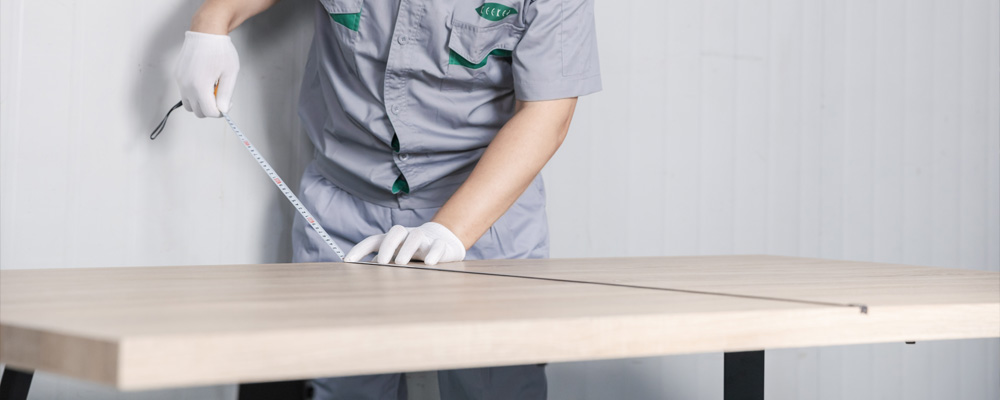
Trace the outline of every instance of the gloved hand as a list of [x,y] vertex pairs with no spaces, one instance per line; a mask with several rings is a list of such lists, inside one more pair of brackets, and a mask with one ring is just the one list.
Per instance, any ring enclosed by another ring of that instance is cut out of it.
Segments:
[[376,263],[387,264],[391,262],[402,265],[408,263],[411,259],[423,260],[426,265],[434,265],[440,262],[450,262],[463,260],[466,254],[465,247],[459,238],[446,227],[438,223],[428,222],[419,227],[409,228],[398,225],[393,226],[387,233],[371,236],[361,241],[349,251],[344,260],[348,262],[355,262],[377,250]]
[[[229,36],[187,31],[175,70],[175,79],[180,89],[183,105],[186,110],[194,112],[199,118],[207,117],[220,117],[222,112],[228,113],[239,68],[238,54]],[[218,82],[217,93],[215,87]]]

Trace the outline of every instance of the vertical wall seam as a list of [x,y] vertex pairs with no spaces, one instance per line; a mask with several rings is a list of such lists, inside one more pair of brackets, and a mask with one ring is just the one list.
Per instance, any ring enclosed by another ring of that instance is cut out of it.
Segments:
[[764,198],[763,206],[764,222],[763,246],[765,253],[771,254],[771,239],[772,229],[770,207],[770,191],[771,187],[770,172],[772,166],[775,158],[772,153],[771,138],[772,103],[771,82],[771,58],[773,54],[771,50],[771,42],[773,21],[771,19],[771,0],[765,0],[765,15],[767,19],[765,23],[765,38],[764,36],[765,49],[763,58],[766,84],[763,86],[765,91],[764,95],[768,100],[765,105],[764,115],[769,116],[763,119],[764,127],[765,148],[767,149],[767,157],[764,164],[764,186],[763,190]]
[[741,62],[739,57],[741,52],[740,41],[740,6],[736,5],[733,10],[734,16],[735,26],[732,32],[732,40],[734,56],[732,73],[733,88],[732,86],[733,94],[730,98],[732,110],[733,129],[729,131],[730,153],[730,160],[733,160],[730,170],[731,176],[729,184],[730,186],[730,231],[729,254],[735,253],[736,233],[736,206],[737,202],[736,195],[736,172],[737,166],[736,147],[734,143],[736,135],[732,132],[738,132],[740,128],[739,112],[740,108],[739,96],[741,92],[740,87],[739,73],[741,69]]
[[877,213],[876,190],[877,164],[875,160],[878,155],[878,142],[875,138],[879,136],[878,128],[879,126],[878,121],[880,117],[879,108],[879,96],[878,73],[880,64],[878,54],[880,38],[879,20],[879,9],[877,4],[874,4],[875,13],[872,30],[874,37],[874,45],[871,56],[872,57],[871,70],[872,77],[871,90],[873,94],[872,111],[872,118],[870,122],[870,128],[873,132],[869,137],[869,147],[872,151],[869,161],[869,170],[872,178],[869,183],[870,187],[870,204],[871,218],[869,226],[870,234],[873,242],[870,246],[869,261],[875,261],[879,240],[876,227],[875,216]]
[[[805,188],[802,184],[803,180],[803,157],[800,156],[804,151],[805,141],[801,140],[798,142],[799,155],[797,162],[796,180],[799,185],[798,193],[797,212],[797,225],[796,245],[794,254],[798,256],[803,256],[802,251],[802,225],[804,209],[802,200]],[[799,53],[799,61],[801,66],[799,80],[799,104],[803,104],[805,99],[806,84],[805,61],[806,56],[805,52],[806,44],[804,39],[806,30],[805,23],[799,23],[799,37],[802,38],[801,50]],[[800,120],[799,132],[800,138],[804,132],[806,124],[804,124],[807,107],[800,107],[799,112],[799,122]],[[807,18],[807,9],[801,1],[796,3],[800,5],[799,14],[800,21],[804,22]]]
[[846,153],[848,148],[847,117],[849,113],[848,102],[848,79],[847,68],[850,57],[848,35],[848,8],[849,2],[841,2],[842,9],[841,30],[840,35],[842,40],[841,81],[841,86],[839,90],[841,97],[841,103],[840,127],[841,141],[839,151],[841,172],[839,185],[840,241],[839,257],[843,258],[846,254],[847,232],[846,226],[847,214],[847,189],[848,169]]
[[906,53],[909,40],[908,39],[907,31],[908,11],[907,2],[903,1],[901,6],[902,22],[902,40],[903,54],[901,62],[903,81],[902,87],[901,106],[902,111],[899,122],[903,132],[900,136],[900,148],[902,149],[899,160],[899,168],[902,181],[901,186],[901,192],[899,198],[899,205],[901,212],[901,219],[898,231],[898,238],[900,245],[899,261],[901,262],[907,259],[906,255],[907,249],[905,238],[906,222],[905,224],[907,198],[906,193],[906,155],[907,135],[905,134],[906,126],[906,116],[908,99],[906,95],[908,86],[907,73],[907,58]]
[[[957,175],[958,187],[955,206],[957,210],[957,239],[955,243],[956,248],[954,250],[957,258],[956,263],[953,267],[963,267],[962,262],[962,245],[964,216],[963,199],[963,189],[965,185],[964,181],[961,177],[966,163],[962,147],[966,124],[964,122],[965,109],[964,94],[964,52],[962,48],[965,41],[965,24],[964,1],[959,5],[958,14],[958,27],[959,47],[958,52],[957,66],[956,70],[958,75],[958,112],[955,119],[957,124],[956,130],[958,133],[957,138],[956,153],[954,156],[958,157],[958,164]],[[962,379],[961,373],[959,379]]]
[[[987,111],[983,116],[987,131],[983,133],[986,137],[986,145],[982,150],[982,157],[984,172],[984,188],[987,188],[984,192],[983,200],[985,213],[988,219],[991,206],[997,206],[990,203],[990,185],[997,183],[990,181],[989,140],[991,121],[989,108],[987,105]],[[987,244],[983,249],[984,270],[990,271],[994,268],[990,265],[990,245],[988,240],[990,236],[990,223],[984,223],[983,232],[984,238],[987,238]],[[982,53],[987,55],[986,66],[987,77],[986,78],[988,86],[993,55],[1000,51],[995,47],[990,45],[990,40],[985,40],[986,50]],[[999,33],[994,31],[993,26],[1000,25],[1000,16],[995,12],[989,11],[1000,11],[1000,10],[989,10],[997,6],[996,2],[988,3],[993,7],[988,7],[987,14],[993,16],[993,22],[987,22],[986,30],[991,33]],[[986,103],[990,105],[992,94],[987,86],[986,93]],[[1000,131],[992,133],[1000,135]],[[999,74],[1000,71],[993,71]],[[995,35],[995,39],[1000,35]],[[999,151],[1000,153],[1000,149],[993,149]]]
[[[933,119],[929,125],[931,148],[928,169],[929,190],[931,198],[927,217],[931,224],[930,235],[930,260],[928,260],[929,265],[939,266],[936,262],[936,258],[934,242],[937,236],[933,225],[935,216],[934,203],[933,199],[934,177],[933,169],[935,168],[934,159],[935,140]],[[929,91],[931,98],[931,106],[932,112],[934,104],[935,72],[932,64],[928,80]],[[928,28],[930,36],[933,43],[936,34],[936,26],[937,18],[931,17]],[[932,62],[936,59],[935,48],[937,47],[932,44],[930,46],[928,59]],[[932,2],[931,10],[933,15],[935,9]],[[934,381],[933,376],[930,381],[933,389]]]
[[[85,32],[86,23],[75,17],[81,15],[78,10],[79,2],[72,2],[72,22],[71,31],[74,35],[71,39],[70,70],[70,82],[69,93],[73,103],[68,110],[69,124],[65,132],[60,132],[62,139],[71,143],[74,149],[81,149],[80,140],[83,135],[74,134],[74,130],[81,129],[81,115],[80,107],[74,106],[80,98],[80,88],[81,82],[80,71],[83,66],[81,60],[81,48],[87,39]],[[82,168],[74,168],[70,171],[62,171],[71,178],[66,183],[72,196],[68,206],[66,219],[71,226],[79,226],[81,209],[80,208],[81,200],[75,196],[82,191],[76,189],[82,180],[79,176]],[[66,257],[67,265],[78,265],[80,242],[77,235],[66,235],[64,242],[68,245]],[[80,157],[77,151],[69,150],[70,165],[80,165]]]
[[705,79],[704,62],[704,57],[701,55],[704,51],[705,21],[705,6],[704,2],[700,2],[699,17],[701,29],[699,36],[698,50],[699,49],[698,65],[699,76],[698,80],[699,84],[699,111],[697,139],[697,150],[695,153],[696,160],[693,164],[697,166],[697,186],[695,191],[696,217],[695,247],[699,255],[703,253],[703,248],[700,234],[702,230],[703,222],[701,210],[702,208],[701,195],[703,176],[703,172],[701,167],[703,142],[702,137],[705,111],[704,98]]
[[826,143],[823,133],[829,114],[825,113],[826,95],[826,81],[827,67],[825,62],[826,58],[826,33],[827,15],[821,8],[819,15],[820,22],[819,35],[819,57],[821,61],[819,64],[819,93],[817,93],[820,108],[818,117],[820,122],[818,139],[820,170],[818,176],[819,203],[817,207],[819,214],[816,222],[817,226],[817,243],[816,256],[821,256],[823,252],[823,186],[825,182],[823,171],[823,149]]

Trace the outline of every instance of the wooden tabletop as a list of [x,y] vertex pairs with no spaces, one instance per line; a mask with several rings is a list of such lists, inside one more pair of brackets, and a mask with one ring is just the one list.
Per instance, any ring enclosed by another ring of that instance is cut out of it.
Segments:
[[1000,298],[1000,274],[967,269],[923,267],[894,264],[764,255],[627,258],[617,264],[609,259],[548,259],[525,263],[521,260],[470,261],[441,265],[438,269],[504,274],[531,277],[612,283],[684,290],[715,292],[753,296],[762,296],[847,304],[864,304],[881,309],[894,305],[973,303],[995,304]]
[[48,371],[129,390],[345,375],[674,354],[916,340],[1000,337],[1000,274],[965,270],[771,256],[705,256],[691,257],[473,261],[432,267],[405,268],[343,263],[26,270],[0,271],[0,361],[15,367]]

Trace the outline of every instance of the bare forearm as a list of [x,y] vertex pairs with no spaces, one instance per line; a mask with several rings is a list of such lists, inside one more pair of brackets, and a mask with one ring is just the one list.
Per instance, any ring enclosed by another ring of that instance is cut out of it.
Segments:
[[193,17],[190,30],[197,32],[225,35],[253,16],[262,12],[277,3],[278,0],[206,0]]
[[432,220],[447,227],[460,238],[468,250],[486,231],[515,202],[560,146],[569,128],[577,98],[550,101],[519,103],[517,112],[498,133],[487,149],[467,180],[438,212]]

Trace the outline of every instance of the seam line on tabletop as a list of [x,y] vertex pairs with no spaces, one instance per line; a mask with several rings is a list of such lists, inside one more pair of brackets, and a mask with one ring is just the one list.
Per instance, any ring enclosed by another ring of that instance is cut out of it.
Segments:
[[478,275],[550,281],[557,282],[598,285],[616,287],[639,289],[666,291],[682,293],[708,295],[761,300],[765,300],[838,307],[858,308],[861,314],[868,314],[868,306],[864,304],[852,303],[842,303],[795,299],[767,296],[763,296],[685,289],[638,285],[618,283],[579,280],[519,275],[459,270],[443,269],[411,265],[383,264],[372,262],[352,262],[348,264],[357,264],[406,269],[410,269]]

